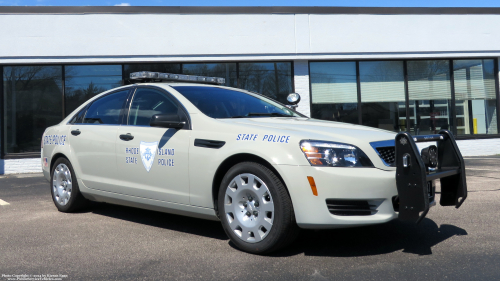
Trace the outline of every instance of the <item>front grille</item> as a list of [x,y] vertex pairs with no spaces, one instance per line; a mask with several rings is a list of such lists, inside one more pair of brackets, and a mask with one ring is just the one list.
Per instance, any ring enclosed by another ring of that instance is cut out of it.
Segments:
[[326,199],[326,204],[330,213],[334,215],[341,216],[366,216],[375,214],[377,211],[376,209],[379,205],[371,203],[366,200],[352,200],[330,199]]
[[388,166],[395,166],[395,147],[377,147],[376,150],[378,151],[379,155],[384,162],[388,164]]

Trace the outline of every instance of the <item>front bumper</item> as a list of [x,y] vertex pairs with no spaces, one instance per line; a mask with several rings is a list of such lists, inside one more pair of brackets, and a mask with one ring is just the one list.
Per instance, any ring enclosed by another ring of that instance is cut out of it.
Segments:
[[[398,195],[395,178],[395,171],[388,171],[375,168],[345,168],[323,167],[276,165],[275,167],[287,185],[292,201],[297,223],[301,228],[316,229],[341,228],[384,223],[394,219],[398,216],[394,209],[392,199]],[[361,201],[365,200],[370,204],[374,204],[372,215],[336,215],[331,213],[327,205],[327,199]],[[313,177],[317,188],[317,196],[313,195],[307,176]]]

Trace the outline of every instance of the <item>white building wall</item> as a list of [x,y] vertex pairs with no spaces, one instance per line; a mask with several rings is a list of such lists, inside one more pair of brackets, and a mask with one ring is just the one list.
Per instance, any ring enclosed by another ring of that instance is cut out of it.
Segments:
[[0,44],[0,63],[96,62],[123,61],[191,61],[334,59],[451,57],[500,56],[500,34],[500,15],[435,15],[317,14],[90,14],[4,14],[0,16],[0,26],[9,26],[0,30],[0,37],[5,44]]
[[41,158],[28,158],[26,159],[0,159],[0,174],[7,174],[28,173],[41,173],[42,171],[41,162]]
[[425,57],[427,52],[438,53],[442,56],[449,52],[455,53],[461,51],[485,52],[500,49],[496,46],[498,38],[491,38],[491,36],[498,36],[500,31],[497,27],[500,15],[310,15],[311,53],[368,53],[381,53],[385,54],[398,53],[420,53]]

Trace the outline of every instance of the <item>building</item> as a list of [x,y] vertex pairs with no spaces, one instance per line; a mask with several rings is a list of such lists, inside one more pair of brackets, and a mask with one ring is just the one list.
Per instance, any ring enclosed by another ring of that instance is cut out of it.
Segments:
[[56,124],[81,103],[100,92],[126,83],[130,72],[144,70],[225,77],[228,85],[259,92],[281,101],[291,92],[299,92],[303,98],[297,110],[311,117],[365,125],[395,131],[409,131],[413,134],[430,134],[444,127],[455,133],[464,156],[500,154],[499,107],[500,8],[360,8],[338,7],[0,7],[0,73],[1,137],[0,174],[40,171],[40,140],[45,127]]

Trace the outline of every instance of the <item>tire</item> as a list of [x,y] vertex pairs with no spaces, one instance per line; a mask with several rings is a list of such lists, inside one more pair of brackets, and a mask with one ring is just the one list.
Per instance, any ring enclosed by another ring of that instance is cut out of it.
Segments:
[[50,183],[52,200],[59,211],[67,213],[74,212],[83,208],[88,204],[88,200],[83,197],[79,190],[78,184],[75,173],[71,164],[66,158],[61,157],[56,160],[51,171],[51,179]]
[[288,193],[284,185],[274,172],[259,163],[251,162],[243,162],[237,164],[230,169],[223,178],[218,195],[218,208],[222,224],[226,233],[235,246],[243,251],[255,254],[267,254],[285,247],[294,241],[300,232],[296,223],[292,203]]

